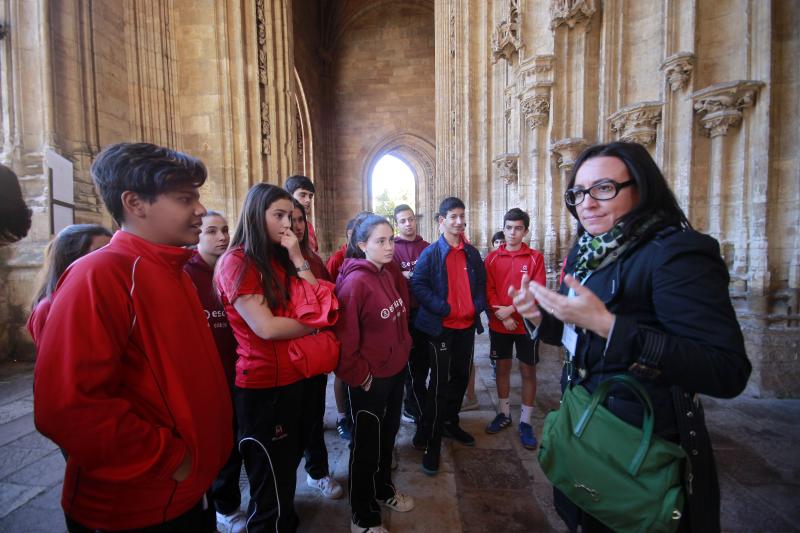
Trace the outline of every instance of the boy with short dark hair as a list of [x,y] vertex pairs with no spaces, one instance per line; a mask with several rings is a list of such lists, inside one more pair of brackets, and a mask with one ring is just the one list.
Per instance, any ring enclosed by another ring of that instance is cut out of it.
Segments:
[[312,207],[313,199],[316,194],[314,185],[310,178],[302,175],[294,175],[287,178],[284,188],[303,206],[306,212],[306,222],[308,229],[310,246],[315,253],[319,253],[318,242],[314,228],[311,222],[312,214]]
[[205,208],[199,201],[199,188],[206,180],[206,169],[198,159],[169,149],[146,143],[121,143],[107,147],[92,164],[92,176],[106,206],[121,228],[108,245],[74,263],[61,278],[39,346],[34,378],[35,422],[38,430],[61,446],[68,456],[62,499],[68,531],[121,530],[214,532],[216,514],[204,495],[227,458],[232,445],[231,406],[224,372],[198,295],[183,267],[193,252],[182,247],[197,243]]
[[427,346],[424,334],[415,327],[414,323],[419,307],[419,301],[413,296],[410,285],[418,259],[424,249],[430,245],[417,232],[417,218],[412,208],[406,204],[400,204],[394,208],[395,223],[398,232],[395,238],[394,261],[400,268],[409,288],[409,331],[412,341],[412,345],[407,366],[407,372],[405,386],[405,394],[402,412],[403,419],[407,421],[418,422],[424,409],[426,386],[429,369]]
[[417,261],[411,283],[413,291],[420,304],[415,323],[416,328],[428,335],[431,373],[423,415],[413,442],[414,448],[425,449],[422,465],[423,472],[434,476],[438,471],[442,436],[452,438],[467,446],[474,446],[475,438],[460,427],[458,414],[467,386],[474,348],[474,335],[483,331],[479,315],[486,310],[486,275],[483,262],[478,251],[466,241],[464,235],[466,220],[464,203],[459,198],[449,197],[440,203],[438,221],[443,233],[439,239],[424,250]]
[[537,443],[531,423],[531,418],[536,391],[536,364],[538,360],[538,341],[533,341],[526,332],[522,317],[517,313],[508,294],[509,287],[518,287],[522,276],[527,274],[529,278],[543,285],[547,282],[543,255],[538,251],[530,248],[522,241],[529,233],[530,215],[518,208],[513,208],[505,214],[503,223],[504,243],[487,256],[485,263],[487,276],[487,300],[489,305],[490,357],[496,362],[496,382],[498,394],[498,414],[486,428],[487,433],[494,434],[511,425],[509,394],[512,356],[515,345],[522,381],[522,396],[519,432],[521,443],[526,449],[536,449]]

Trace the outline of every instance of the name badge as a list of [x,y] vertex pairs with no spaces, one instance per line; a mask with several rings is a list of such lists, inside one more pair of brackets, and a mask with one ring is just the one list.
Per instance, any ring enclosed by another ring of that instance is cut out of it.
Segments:
[[578,337],[575,327],[573,324],[564,323],[563,331],[561,340],[562,344],[566,349],[569,353],[573,357],[576,352],[576,348]]

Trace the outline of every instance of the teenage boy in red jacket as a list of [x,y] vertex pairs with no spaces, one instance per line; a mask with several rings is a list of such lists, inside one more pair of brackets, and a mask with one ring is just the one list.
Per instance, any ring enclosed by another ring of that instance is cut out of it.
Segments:
[[487,300],[489,308],[490,356],[496,363],[496,382],[498,394],[498,413],[486,429],[487,433],[494,434],[511,425],[509,394],[512,353],[515,346],[522,380],[522,400],[519,433],[522,445],[528,449],[536,449],[537,443],[531,424],[531,417],[536,391],[536,364],[538,360],[538,341],[531,340],[525,329],[522,318],[516,311],[508,294],[508,287],[518,287],[523,274],[543,285],[547,282],[543,255],[538,251],[530,248],[522,240],[528,235],[530,219],[527,213],[518,208],[514,208],[505,213],[503,225],[505,243],[488,255],[485,261],[487,277]]
[[394,208],[395,223],[399,233],[395,236],[394,261],[399,267],[408,284],[409,292],[409,330],[412,340],[412,344],[408,360],[405,387],[405,394],[402,415],[404,420],[416,423],[420,418],[424,409],[426,389],[426,383],[429,371],[427,344],[424,334],[414,327],[414,321],[420,304],[411,292],[410,283],[416,263],[423,250],[430,245],[417,232],[417,222],[415,213],[408,204],[400,204]]
[[205,208],[199,201],[199,188],[206,180],[206,169],[199,160],[176,151],[146,143],[122,143],[107,147],[92,164],[92,176],[107,208],[121,228],[107,246],[74,263],[61,278],[41,340],[34,375],[34,416],[37,429],[62,447],[68,456],[62,498],[68,531],[122,530],[214,532],[216,513],[204,495],[228,457],[232,445],[231,408],[224,372],[198,295],[183,267],[193,252],[182,247],[197,243]]

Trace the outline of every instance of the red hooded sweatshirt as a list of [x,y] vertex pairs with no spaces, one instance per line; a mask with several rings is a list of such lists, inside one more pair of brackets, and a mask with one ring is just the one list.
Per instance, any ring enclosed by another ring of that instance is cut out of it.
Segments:
[[326,264],[326,267],[330,275],[331,281],[335,283],[338,277],[339,271],[345,259],[347,244],[344,244],[329,258]]
[[[37,429],[64,449],[68,456],[61,503],[66,514],[86,527],[108,530],[140,528],[173,519],[197,504],[228,458],[232,441],[230,396],[220,360],[195,287],[182,268],[193,252],[182,248],[155,244],[124,231],[117,231],[109,245],[75,262],[62,276],[40,337],[34,377],[34,416]],[[180,483],[171,478],[188,452],[192,457],[191,474]]]
[[340,307],[340,314],[335,330],[341,342],[341,356],[336,372],[337,376],[350,386],[356,387],[361,385],[370,373],[375,377],[391,377],[403,370],[407,362],[412,340],[409,334],[406,302],[397,286],[397,278],[384,267],[380,270],[366,259],[345,259],[335,288]]
[[[423,250],[429,246],[428,242],[424,240],[421,236],[417,235],[414,240],[407,240],[399,238],[395,239],[394,261],[400,268],[402,272],[409,272],[413,274],[416,263]],[[410,289],[410,279],[406,279],[406,286],[409,293],[409,305],[411,310],[417,309],[419,304]]]
[[544,285],[546,284],[546,272],[542,253],[522,243],[520,249],[516,251],[508,251],[505,244],[501,244],[499,248],[489,254],[485,261],[487,276],[487,301],[489,308],[489,326],[492,331],[509,334],[525,334],[526,332],[522,317],[516,311],[511,315],[517,322],[517,328],[513,331],[507,330],[495,315],[495,306],[506,306],[512,304],[512,298],[508,296],[508,289],[511,285],[518,289],[523,274],[527,274],[531,280]]

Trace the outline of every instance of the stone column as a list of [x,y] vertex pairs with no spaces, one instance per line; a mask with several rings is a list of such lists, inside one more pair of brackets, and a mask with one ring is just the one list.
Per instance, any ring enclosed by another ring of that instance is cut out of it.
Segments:
[[551,199],[548,206],[550,210],[549,219],[554,228],[552,233],[555,238],[549,239],[546,233],[545,244],[546,254],[550,253],[550,264],[555,264],[554,269],[556,273],[561,270],[555,268],[565,255],[568,250],[569,243],[575,231],[575,221],[567,209],[563,199],[564,192],[577,157],[589,144],[584,138],[565,138],[552,143],[551,148],[552,153],[557,156],[558,176],[558,181],[553,180],[549,189],[546,194]]
[[[550,164],[550,156],[548,145],[550,124],[553,56],[549,55],[533,56],[529,64],[522,65],[521,78],[523,89],[519,96],[524,126],[520,141],[520,177],[519,196],[521,205],[525,206],[531,218],[530,237],[531,246],[540,250],[544,250],[549,221],[543,206],[552,198],[545,194],[545,189],[551,185]],[[555,237],[555,229],[550,227],[551,237]]]
[[[691,100],[684,97],[687,91],[691,91],[694,56],[691,52],[678,52],[668,57],[661,65],[665,78],[664,101],[664,110],[662,116],[662,125],[665,135],[662,144],[662,170],[666,178],[671,185],[679,204],[685,212],[687,217],[691,217],[691,185],[693,181],[691,173],[694,140],[692,135],[679,135],[678,132],[693,131],[693,113]],[[669,14],[670,22],[674,17],[685,16],[682,12]],[[677,1],[670,3],[670,9],[678,10]],[[676,31],[679,26],[675,23]]]
[[[707,228],[709,233],[721,243],[725,252],[727,247],[723,241],[726,224],[726,201],[723,187],[729,187],[736,184],[730,192],[733,199],[742,200],[744,195],[743,178],[731,179],[728,152],[730,142],[727,136],[730,129],[739,126],[743,117],[742,110],[754,104],[757,92],[764,83],[757,81],[743,80],[716,84],[705,88],[692,94],[694,108],[700,117],[700,123],[703,130],[711,139],[711,155],[709,163],[708,204]],[[740,220],[743,228],[747,226],[746,220]],[[733,258],[725,257],[729,262]]]
[[294,92],[294,58],[292,30],[291,1],[287,0],[256,0],[256,9],[258,48],[258,64],[260,95],[260,108],[259,113],[261,126],[263,169],[263,181],[280,184],[296,169],[296,136]]

